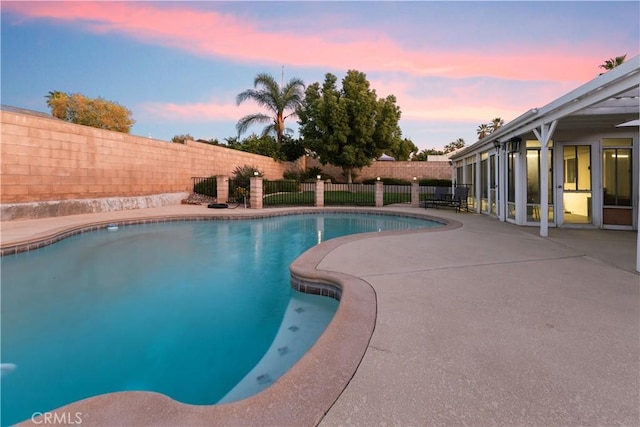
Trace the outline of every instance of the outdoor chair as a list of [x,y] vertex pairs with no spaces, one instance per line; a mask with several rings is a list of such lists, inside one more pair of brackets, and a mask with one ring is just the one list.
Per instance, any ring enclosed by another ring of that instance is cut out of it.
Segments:
[[435,192],[433,195],[425,200],[425,209],[430,205],[436,208],[439,205],[445,205],[451,200],[451,196],[449,187],[436,187]]
[[456,212],[460,212],[463,208],[468,211],[468,207],[467,202],[469,188],[465,186],[455,187],[452,202],[452,206],[456,207]]

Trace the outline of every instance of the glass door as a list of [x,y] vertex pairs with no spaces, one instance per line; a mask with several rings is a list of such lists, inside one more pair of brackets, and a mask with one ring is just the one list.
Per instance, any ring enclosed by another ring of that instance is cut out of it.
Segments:
[[562,199],[563,221],[566,224],[590,224],[593,222],[592,213],[592,184],[591,161],[591,145],[565,145],[563,148],[563,159],[562,163],[563,171]]

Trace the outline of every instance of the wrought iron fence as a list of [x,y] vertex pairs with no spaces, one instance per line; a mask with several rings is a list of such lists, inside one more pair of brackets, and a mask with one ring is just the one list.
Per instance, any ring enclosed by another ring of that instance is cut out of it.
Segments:
[[315,199],[315,183],[303,183],[293,180],[263,180],[263,206],[267,207],[284,206],[313,206]]
[[375,206],[375,185],[367,184],[325,184],[324,201],[324,206]]
[[411,184],[399,184],[387,185],[385,184],[383,188],[383,205],[396,204],[398,203],[409,204],[411,203]]
[[214,175],[210,177],[192,177],[193,185],[193,193],[208,196],[213,198],[217,198],[217,179]]
[[229,186],[228,199],[227,203],[232,204],[236,204],[240,205],[249,206],[250,200],[250,181],[248,180],[229,179]]

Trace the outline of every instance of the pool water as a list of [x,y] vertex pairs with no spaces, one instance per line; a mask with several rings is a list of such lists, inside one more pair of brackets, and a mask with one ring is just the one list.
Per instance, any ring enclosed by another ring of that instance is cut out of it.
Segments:
[[2,375],[2,426],[30,418],[34,412],[45,412],[86,397],[115,391],[142,390],[159,392],[183,403],[208,404],[237,400],[268,386],[290,367],[317,339],[333,316],[338,304],[334,299],[299,293],[291,289],[288,265],[304,251],[323,240],[354,233],[415,228],[436,225],[422,220],[392,216],[343,214],[284,216],[257,220],[191,221],[121,227],[78,235],[43,248],[2,258],[1,304],[2,313],[1,334],[2,363],[15,364],[15,369]]

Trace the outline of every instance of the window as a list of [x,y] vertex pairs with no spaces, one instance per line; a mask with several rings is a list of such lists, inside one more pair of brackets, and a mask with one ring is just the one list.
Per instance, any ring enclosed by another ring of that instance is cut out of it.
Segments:
[[481,177],[481,197],[486,199],[488,196],[488,188],[489,184],[488,177],[488,154],[483,152],[481,159],[480,169]]
[[609,206],[631,206],[632,182],[632,152],[630,148],[603,148],[603,204]]
[[563,151],[564,171],[564,190],[569,191],[591,191],[591,169],[590,146],[586,145],[572,145],[570,146],[565,146]]
[[508,202],[515,202],[515,194],[516,186],[515,173],[516,153],[508,153],[508,157],[507,162],[508,160],[507,181],[507,192],[508,190],[507,198]]
[[[540,203],[540,186],[541,180],[540,159],[541,149],[527,149],[527,203]],[[548,203],[553,203],[553,175],[549,167],[548,178]],[[548,166],[552,165],[553,157],[553,152],[549,149],[548,156]]]
[[475,177],[476,167],[475,158],[470,158],[467,159],[465,182],[469,189],[468,192],[469,199],[468,200],[468,208],[470,209],[476,207],[475,192],[475,188],[476,182]]
[[[526,154],[527,176],[527,220],[534,222],[540,221],[541,217],[540,212],[540,206],[541,200],[540,195],[541,173],[541,148],[527,148]],[[548,202],[549,210],[548,219],[553,220],[553,175],[550,167],[548,173]],[[548,165],[552,165],[553,154],[552,150],[548,150]]]

